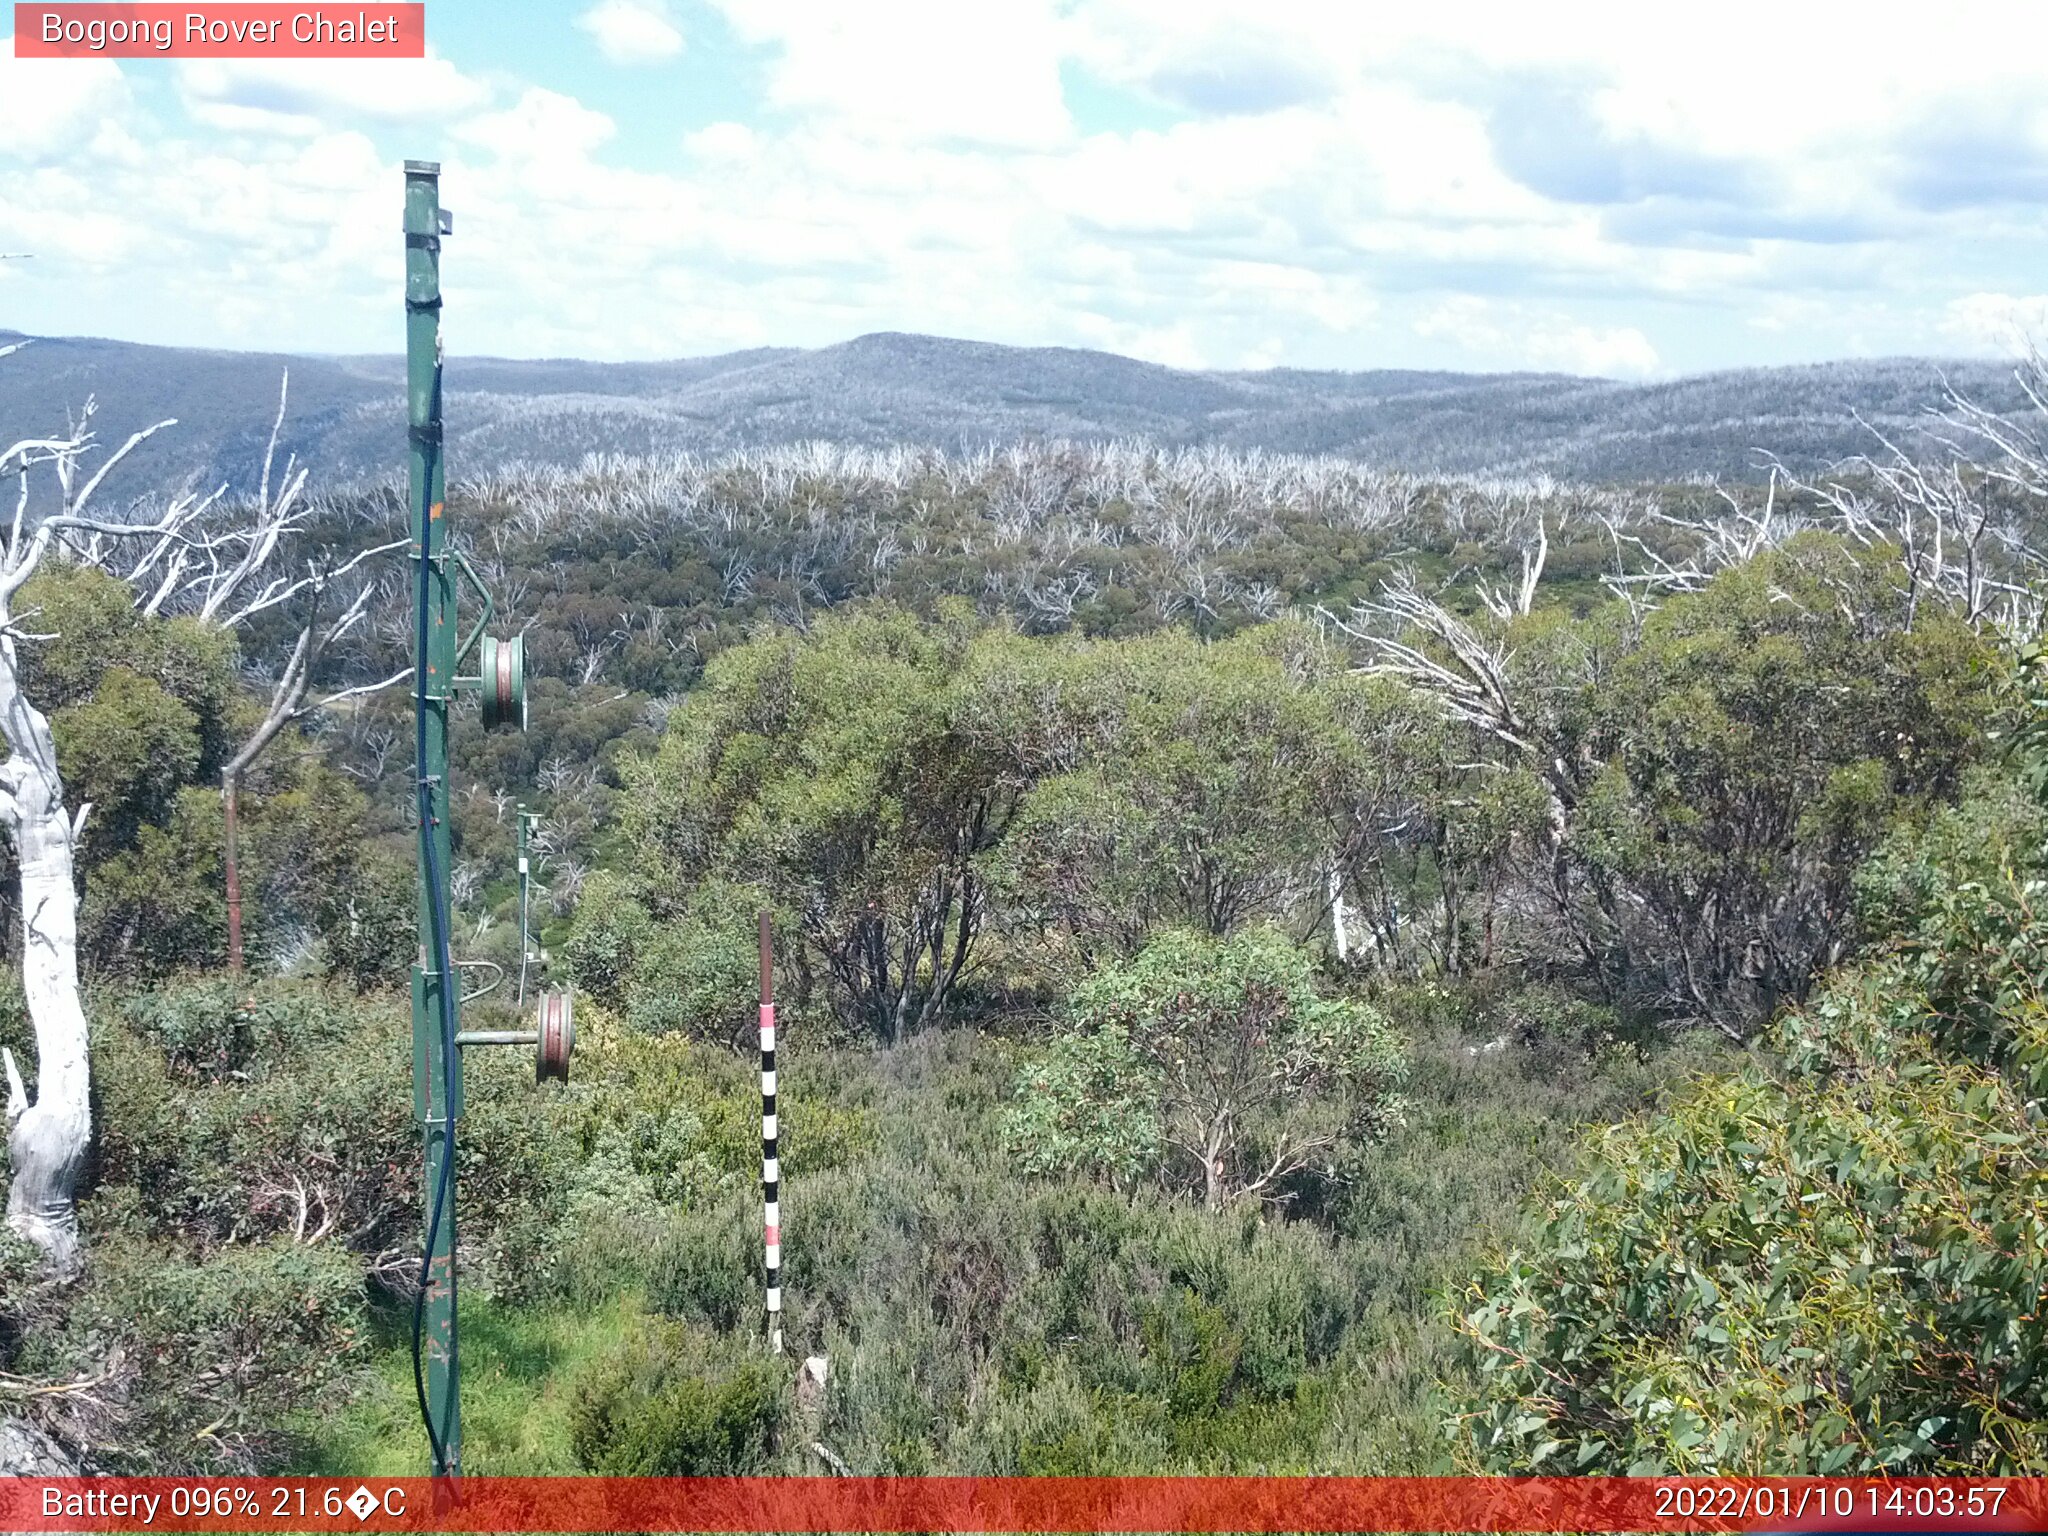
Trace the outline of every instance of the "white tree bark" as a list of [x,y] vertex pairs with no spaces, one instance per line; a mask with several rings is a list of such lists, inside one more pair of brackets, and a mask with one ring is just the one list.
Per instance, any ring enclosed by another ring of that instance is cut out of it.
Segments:
[[[75,846],[87,812],[68,813],[49,721],[22,692],[14,599],[55,546],[95,560],[102,549],[139,540],[156,553],[190,542],[187,532],[211,502],[187,496],[176,499],[154,524],[107,523],[86,513],[92,494],[123,459],[167,421],[134,434],[79,485],[84,459],[93,442],[91,401],[64,438],[24,439],[0,450],[0,477],[20,480],[12,520],[0,549],[0,732],[9,755],[0,764],[0,825],[12,836],[19,862],[23,987],[34,1039],[36,1091],[32,1101],[13,1053],[0,1049],[0,1071],[6,1079],[9,1165],[8,1226],[40,1249],[53,1272],[68,1277],[81,1267],[75,1192],[91,1139],[89,1041],[78,981]],[[28,472],[49,465],[61,493],[60,510],[29,527]],[[135,570],[142,575],[157,556],[152,552]]]
[[0,631],[0,727],[11,753],[0,767],[0,817],[13,837],[19,863],[22,924],[22,981],[36,1044],[36,1096],[31,1103],[12,1053],[6,1053],[11,1181],[7,1209],[8,1226],[44,1251],[53,1270],[67,1277],[79,1268],[75,1190],[91,1137],[87,1024],[80,1000],[76,956],[75,821],[67,814],[48,720],[21,694],[14,636]]

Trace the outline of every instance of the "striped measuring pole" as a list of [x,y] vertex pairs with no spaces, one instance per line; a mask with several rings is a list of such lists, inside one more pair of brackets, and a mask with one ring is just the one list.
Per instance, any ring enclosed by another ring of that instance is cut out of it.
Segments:
[[762,1136],[765,1257],[765,1310],[770,1351],[779,1355],[782,1351],[780,1270],[781,1266],[781,1227],[779,1207],[779,1177],[775,1027],[772,976],[771,915],[766,909],[759,912],[759,1008],[762,1098],[763,1111]]

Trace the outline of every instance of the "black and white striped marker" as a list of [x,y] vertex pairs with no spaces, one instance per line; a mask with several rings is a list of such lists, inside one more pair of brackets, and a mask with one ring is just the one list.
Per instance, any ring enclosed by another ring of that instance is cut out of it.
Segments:
[[779,1176],[775,1034],[775,1012],[772,991],[771,917],[767,910],[759,912],[760,999],[759,1004],[762,1103],[762,1177],[764,1208],[766,1321],[770,1348],[775,1355],[782,1352],[780,1271],[781,1267],[781,1225],[779,1207]]

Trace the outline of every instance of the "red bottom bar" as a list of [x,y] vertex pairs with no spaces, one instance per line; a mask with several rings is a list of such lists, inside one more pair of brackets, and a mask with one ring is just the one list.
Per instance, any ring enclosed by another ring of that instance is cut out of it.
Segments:
[[0,1530],[12,1532],[899,1532],[1824,1532],[2048,1532],[2048,1479],[1292,1478],[477,1478],[439,1484],[427,1479],[0,1479]]

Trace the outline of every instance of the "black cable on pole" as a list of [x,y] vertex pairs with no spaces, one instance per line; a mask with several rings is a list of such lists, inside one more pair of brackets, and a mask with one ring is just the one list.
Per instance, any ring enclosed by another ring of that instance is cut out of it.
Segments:
[[[438,455],[438,444],[428,447],[422,480],[417,604],[416,689],[416,774],[420,846],[429,907],[430,957],[437,983],[442,1039],[443,1099],[443,1154],[426,1233],[418,1288],[413,1309],[411,1353],[419,1411],[428,1437],[435,1476],[447,1475],[446,1449],[436,1431],[427,1392],[424,1370],[424,1326],[427,1289],[431,1281],[434,1251],[454,1176],[453,1128],[456,1034],[448,914],[445,907],[433,834],[433,779],[427,774],[428,624],[431,572],[433,456]],[[454,1317],[451,1309],[450,1372],[455,1366]],[[433,397],[439,405],[438,359]]]

